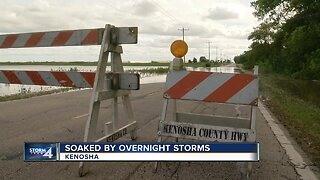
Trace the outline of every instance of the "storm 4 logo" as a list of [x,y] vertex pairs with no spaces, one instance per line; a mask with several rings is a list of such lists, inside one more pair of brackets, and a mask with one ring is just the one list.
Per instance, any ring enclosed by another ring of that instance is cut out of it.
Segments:
[[47,149],[45,148],[30,148],[29,151],[31,155],[37,154],[41,155],[45,157],[52,158],[53,154],[52,153],[52,148]]
[[25,143],[25,161],[47,161],[56,160],[56,144],[46,143]]

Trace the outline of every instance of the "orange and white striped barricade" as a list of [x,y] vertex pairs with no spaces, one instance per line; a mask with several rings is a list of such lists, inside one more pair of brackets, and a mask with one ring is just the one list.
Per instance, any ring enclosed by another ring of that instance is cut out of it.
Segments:
[[[104,28],[58,31],[44,32],[13,34],[0,35],[0,48],[16,48],[39,47],[66,46],[101,45],[96,73],[84,72],[24,71],[16,71],[0,70],[0,83],[35,85],[62,86],[86,88],[93,88],[90,104],[89,114],[85,129],[84,142],[91,141],[99,142],[102,141],[114,141],[129,133],[132,140],[136,139],[136,132],[137,124],[133,117],[133,112],[131,102],[129,96],[131,90],[139,89],[139,78],[138,74],[134,74],[124,73],[121,56],[123,52],[122,48],[120,44],[137,44],[138,27],[117,27],[107,24]],[[105,136],[98,138],[96,136],[96,129],[98,117],[100,109],[100,101],[113,99],[113,108],[112,121],[106,123]],[[124,106],[130,123],[122,127],[118,127],[118,97],[122,97]],[[106,68],[109,54],[111,54],[111,72],[106,75]],[[85,175],[84,165],[81,161],[79,169],[79,176]]]
[[[176,71],[172,69],[168,74],[166,79],[164,96],[164,103],[158,131],[158,142],[162,142],[162,136],[175,137],[176,141],[181,138],[204,141],[231,142],[256,142],[256,136],[255,126],[256,120],[256,111],[258,100],[258,65],[254,70],[254,74],[244,74],[222,73],[210,72],[188,71]],[[250,119],[246,119],[233,117],[223,117],[219,116],[177,112],[176,100],[180,100],[181,104],[186,101],[200,101],[204,103],[222,103],[238,105],[244,105],[251,106],[251,114]],[[167,109],[170,98],[173,100],[173,106],[174,116],[172,121],[166,121]],[[241,173],[243,177],[249,177],[251,173],[251,162],[245,165],[248,167],[242,166]],[[155,163],[155,170],[156,172],[158,163]]]
[[33,85],[50,86],[61,86],[68,87],[89,88],[93,88],[95,73],[91,72],[78,72],[72,71],[68,72],[56,71],[26,71],[4,70],[0,70],[0,83],[13,84]]

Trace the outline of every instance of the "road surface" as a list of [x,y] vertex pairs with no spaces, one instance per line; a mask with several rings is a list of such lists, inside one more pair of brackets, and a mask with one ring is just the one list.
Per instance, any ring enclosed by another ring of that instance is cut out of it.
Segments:
[[[69,142],[82,141],[89,105],[90,94],[91,90],[82,90],[58,94],[36,97],[26,99],[0,103],[0,179],[79,179],[78,174],[78,162],[23,162],[23,148],[24,142]],[[236,162],[166,162],[161,163],[157,173],[152,173],[153,163],[145,162],[125,162],[121,163],[115,162],[101,162],[97,163],[90,163],[90,170],[88,174],[80,179],[238,179],[240,178],[239,167]],[[253,170],[252,179],[299,179],[299,177],[285,152],[280,145],[261,113],[258,110],[256,127],[257,131],[257,141],[260,142],[260,162],[253,163]],[[132,93],[131,96],[135,118],[138,123],[138,141],[156,141],[156,131],[162,108],[162,103],[163,83],[142,85],[140,90]],[[237,112],[241,112],[240,117],[249,117],[249,109],[245,107],[237,107],[218,104],[208,105],[201,103],[186,103],[178,102],[178,109],[181,111],[200,113],[207,113],[221,115],[235,116]],[[100,113],[99,124],[97,132],[102,136],[103,128],[102,124],[107,121],[111,121],[111,105],[110,101],[105,101],[102,105]],[[126,123],[126,116],[120,112],[121,125]],[[123,137],[120,141],[128,141],[130,137]]]

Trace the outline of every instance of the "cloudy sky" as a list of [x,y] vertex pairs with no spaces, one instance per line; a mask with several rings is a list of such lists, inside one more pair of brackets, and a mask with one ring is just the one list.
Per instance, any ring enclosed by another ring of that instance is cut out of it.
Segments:
[[[189,46],[189,51],[185,59],[198,58],[203,55],[208,57],[208,42],[211,41],[211,60],[221,56],[224,58],[232,58],[247,49],[251,42],[247,40],[247,36],[258,23],[256,19],[252,16],[253,9],[250,5],[250,0],[53,0],[1,0],[0,5],[1,9],[0,14],[0,34],[62,30],[101,28],[106,24],[111,24],[117,26],[137,26],[139,29],[138,45],[123,45],[124,52],[123,57],[124,61],[167,61],[173,59],[169,50],[170,44],[176,39],[182,39],[182,32],[177,29],[184,27],[190,29],[185,34],[185,39]],[[78,60],[95,61],[98,59],[99,46],[87,46],[85,47],[60,47],[38,48],[8,49],[0,49],[0,61],[74,61]]]

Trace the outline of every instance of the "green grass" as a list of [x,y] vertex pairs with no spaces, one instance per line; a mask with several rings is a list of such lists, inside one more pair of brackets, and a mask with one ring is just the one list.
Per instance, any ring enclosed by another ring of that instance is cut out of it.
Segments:
[[310,102],[304,100],[294,95],[282,88],[276,83],[278,79],[286,80],[290,79],[284,76],[276,74],[263,74],[259,76],[260,78],[260,93],[266,101],[265,102],[269,108],[289,131],[292,136],[293,136],[300,145],[303,150],[308,154],[316,165],[320,168],[320,107]]
[[123,63],[124,66],[169,66],[169,63],[157,62],[154,62],[150,63]]
[[[208,63],[204,62],[198,62],[196,63],[185,63],[184,66],[187,67],[195,67],[193,68],[202,67],[206,67],[206,64]],[[219,67],[225,64],[220,63],[216,63],[216,62],[214,63],[209,63],[210,66],[208,67]]]
[[167,67],[159,67],[155,68],[146,68],[138,70],[133,70],[135,69],[129,70],[127,70],[127,72],[131,72],[133,73],[135,72],[147,74],[164,74],[168,73],[169,68]]
[[53,90],[45,91],[36,92],[23,94],[17,94],[5,96],[0,96],[0,102],[16,100],[21,99],[31,98],[32,97],[45,95],[61,92],[69,91],[70,90],[74,88],[60,88],[62,89],[57,89]]

